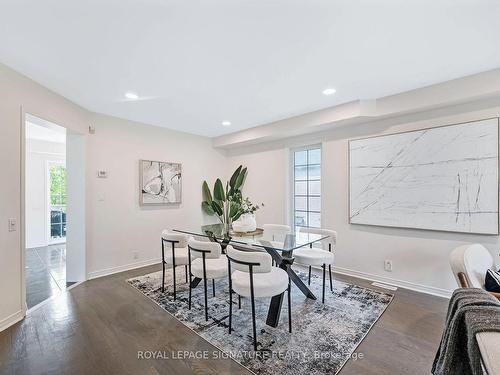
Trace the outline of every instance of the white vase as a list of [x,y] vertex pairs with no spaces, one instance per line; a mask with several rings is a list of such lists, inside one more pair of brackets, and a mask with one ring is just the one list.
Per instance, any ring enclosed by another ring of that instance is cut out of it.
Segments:
[[250,232],[255,231],[257,226],[256,221],[255,215],[250,213],[248,213],[240,216],[240,218],[232,223],[232,225],[233,231],[238,232]]

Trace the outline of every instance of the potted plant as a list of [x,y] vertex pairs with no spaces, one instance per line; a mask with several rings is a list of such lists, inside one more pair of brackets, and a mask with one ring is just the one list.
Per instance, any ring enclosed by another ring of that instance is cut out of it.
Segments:
[[241,205],[241,189],[247,176],[247,168],[239,166],[232,175],[230,181],[226,182],[225,187],[219,177],[215,182],[212,194],[206,181],[203,182],[202,190],[203,196],[202,209],[209,215],[218,217],[223,226],[223,234],[228,237],[232,222],[239,219],[244,212]]
[[241,211],[243,212],[239,218],[233,222],[233,230],[236,232],[251,232],[255,231],[257,226],[256,221],[255,213],[259,208],[264,206],[264,202],[260,206],[252,203],[248,197],[241,201]]

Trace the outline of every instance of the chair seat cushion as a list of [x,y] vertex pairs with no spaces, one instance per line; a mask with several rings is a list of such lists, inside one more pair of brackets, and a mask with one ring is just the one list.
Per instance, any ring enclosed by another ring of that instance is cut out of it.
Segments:
[[[220,258],[212,259],[206,259],[206,275],[208,279],[218,279],[226,277],[228,274],[228,262],[226,256],[221,256]],[[203,258],[197,258],[192,260],[191,267],[191,272],[195,277],[202,278],[204,277],[203,272]]]
[[[188,249],[187,247],[183,248],[179,247],[180,248],[175,248],[174,252],[175,254],[175,262],[176,266],[181,265],[187,265],[189,261],[188,258]],[[165,262],[168,264],[172,265],[172,249],[170,248],[171,249],[166,248],[165,251]]]
[[295,262],[300,264],[314,266],[322,266],[323,264],[330,265],[334,264],[334,254],[330,252],[321,249],[313,248],[301,248],[294,251],[292,255],[295,259]]
[[[276,267],[272,267],[271,272],[263,273],[253,273],[254,287],[254,295],[256,298],[265,297],[271,297],[283,293],[288,287],[288,274],[282,269]],[[242,296],[247,297],[251,297],[250,288],[250,273],[237,270],[232,273],[232,285],[234,292]]]

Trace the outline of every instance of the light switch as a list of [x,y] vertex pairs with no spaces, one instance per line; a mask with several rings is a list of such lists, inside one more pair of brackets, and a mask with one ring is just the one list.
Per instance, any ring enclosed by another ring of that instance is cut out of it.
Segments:
[[17,222],[15,218],[9,218],[8,221],[8,228],[9,232],[12,232],[17,230]]
[[101,202],[105,201],[105,193],[101,192],[98,192],[97,195],[97,200]]

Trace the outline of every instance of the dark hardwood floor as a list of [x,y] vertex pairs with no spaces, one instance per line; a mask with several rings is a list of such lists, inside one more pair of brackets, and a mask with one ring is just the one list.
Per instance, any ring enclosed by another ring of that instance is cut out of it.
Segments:
[[66,288],[66,244],[57,244],[48,246],[26,249],[26,296],[28,309],[51,297],[58,294]]
[[[0,333],[0,374],[215,374],[251,374],[231,359],[138,359],[138,351],[164,351],[168,353],[181,351],[207,351],[211,353],[217,349],[179,322],[125,282],[127,278],[159,270],[161,266],[155,265],[85,282],[47,302],[27,316],[25,320]],[[399,289],[394,300],[355,352],[359,359],[350,359],[340,373],[341,375],[428,374],[441,335],[448,300],[406,290]],[[367,287],[370,282],[340,275],[334,275],[339,279]]]

